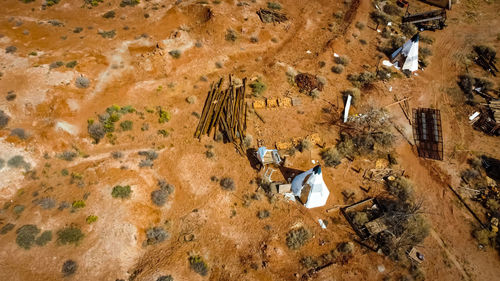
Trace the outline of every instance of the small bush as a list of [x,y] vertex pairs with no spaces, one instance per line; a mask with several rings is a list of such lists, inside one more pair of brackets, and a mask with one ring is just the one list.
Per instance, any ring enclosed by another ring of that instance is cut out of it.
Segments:
[[84,30],[83,29],[82,27],[76,27],[73,31],[73,33],[79,33]]
[[111,155],[113,158],[114,159],[119,159],[123,157],[123,153],[119,151],[113,151],[111,154]]
[[428,58],[427,57],[432,55],[432,51],[429,48],[425,47],[420,47],[419,50],[419,57],[422,59]]
[[336,56],[338,57],[334,57],[334,62],[341,65],[346,66],[348,65],[350,61],[348,57],[346,56]]
[[344,68],[342,65],[336,65],[332,67],[331,70],[333,73],[340,74],[343,72]]
[[176,59],[180,58],[181,54],[181,51],[176,49],[177,50],[173,50],[169,51],[169,55]]
[[14,205],[13,211],[16,215],[20,215],[25,209],[25,206],[23,205],[16,205],[15,207]]
[[29,170],[30,166],[30,164],[26,162],[25,163],[24,157],[20,155],[17,155],[11,158],[7,161],[7,165],[12,168],[19,168],[23,167],[25,170]]
[[363,30],[365,26],[365,24],[361,22],[356,22],[355,27],[360,30]]
[[281,10],[282,8],[281,4],[277,2],[267,2],[267,7],[270,9],[277,10]]
[[5,48],[5,53],[15,53],[17,51],[17,47],[15,46],[9,46]]
[[332,147],[322,151],[321,154],[322,159],[327,167],[334,167],[340,164],[341,162],[342,157],[340,153],[334,148]]
[[160,123],[164,123],[168,122],[171,118],[171,114],[170,112],[165,110],[160,107],[158,109],[159,118],[158,121]]
[[197,255],[195,256],[190,256],[189,259],[190,268],[194,271],[202,276],[206,276],[208,273],[208,267],[207,265],[201,256]]
[[169,234],[160,226],[161,227],[154,227],[150,228],[146,231],[146,235],[147,239],[146,241],[147,245],[153,245],[164,241],[169,238]]
[[129,198],[132,192],[131,188],[129,185],[123,186],[118,185],[113,187],[112,192],[111,194],[113,198],[118,198],[125,199]]
[[360,39],[359,41],[362,45],[366,45],[367,43],[367,41],[363,39]]
[[261,95],[267,88],[266,84],[259,78],[251,83],[249,85],[252,90],[253,95],[257,97]]
[[401,32],[407,37],[412,37],[416,32],[417,34],[418,30],[414,24],[405,23],[400,25]]
[[88,125],[88,132],[91,137],[92,138],[93,138],[96,143],[100,143],[99,142],[105,135],[106,134],[104,126],[100,123],[99,122],[95,122],[93,123]]
[[306,256],[301,259],[300,262],[303,267],[307,269],[312,269],[318,267],[319,265],[318,261],[311,256]]
[[386,14],[380,11],[376,10],[370,13],[370,17],[374,22],[378,24],[387,25],[387,23],[391,21],[390,17]]
[[132,6],[138,5],[140,2],[140,0],[122,0],[120,4],[121,7]]
[[64,228],[58,231],[57,232],[57,237],[58,235],[57,242],[60,244],[64,245],[69,244],[73,244],[78,245],[79,241],[84,238],[84,235],[79,228],[74,225],[70,225],[70,226]]
[[60,154],[57,156],[58,158],[69,162],[74,160],[78,155],[76,152],[72,151],[64,151],[64,152]]
[[98,34],[102,36],[104,38],[114,38],[115,34],[116,36],[116,31],[114,30],[106,31],[102,30],[104,31],[99,31]]
[[359,89],[357,88],[350,88],[352,89],[348,89],[341,92],[344,99],[346,102],[349,95],[352,97],[351,100],[351,104],[354,106],[356,106],[360,98],[361,93]]
[[12,130],[10,134],[12,136],[17,136],[18,138],[23,140],[27,138],[28,136],[25,131],[24,129],[20,128],[16,128]]
[[353,223],[360,227],[364,226],[369,220],[368,216],[366,212],[356,212],[353,217],[352,219]]
[[16,230],[17,237],[16,238],[16,242],[20,247],[25,249],[27,250],[31,248],[35,242],[35,238],[38,233],[40,232],[40,228],[39,230],[36,225],[34,225],[28,224],[30,225],[25,225]]
[[154,160],[158,158],[158,153],[155,153],[157,152],[153,150],[150,150],[146,151],[140,151],[137,153],[141,156],[147,157],[145,158],[149,160]]
[[428,44],[430,45],[434,43],[435,39],[431,37],[423,35],[420,35],[419,41],[423,43]]
[[347,254],[351,254],[354,249],[354,244],[351,242],[342,242],[337,246],[337,250],[342,253]]
[[362,88],[367,86],[374,82],[376,79],[376,77],[374,73],[367,71],[365,71],[361,73],[348,74],[347,78],[353,85],[359,88]]
[[235,189],[235,184],[233,179],[228,177],[227,177],[220,179],[220,186],[225,190],[229,190],[231,191]]
[[10,116],[9,116],[2,110],[0,110],[0,129],[2,129],[6,127],[10,120]]
[[267,210],[260,210],[259,212],[258,210],[257,217],[260,219],[268,218],[270,216],[270,212]]
[[129,120],[125,120],[127,121],[124,121],[120,123],[120,128],[121,126],[122,131],[129,131],[133,129],[133,122]]
[[0,229],[0,235],[4,235],[10,231],[15,227],[15,225],[11,223],[8,223],[1,228]]
[[473,231],[473,236],[478,242],[480,244],[484,246],[489,246],[490,244],[491,239],[495,237],[496,235],[497,234],[487,229],[480,228]]
[[166,275],[158,277],[156,281],[174,281],[173,277],[170,275]]
[[308,230],[303,227],[299,227],[301,228],[294,229],[288,232],[286,236],[286,240],[287,246],[291,249],[296,250],[300,248],[308,242],[312,235],[311,234]]
[[46,209],[46,210],[54,208],[56,205],[56,200],[50,197],[44,197],[37,201],[36,203],[44,209]]
[[395,5],[391,4],[386,2],[386,3],[383,8],[383,10],[386,14],[391,15],[400,15],[402,11],[400,8]]
[[96,222],[98,220],[98,216],[94,215],[89,215],[86,219],[86,223],[89,224]]
[[113,10],[109,11],[104,14],[103,15],[102,17],[107,19],[114,18],[115,16],[115,11],[111,11]]
[[90,85],[90,80],[88,78],[81,76],[79,77],[77,77],[76,80],[75,84],[77,88],[79,88],[84,89],[89,87]]
[[39,246],[43,246],[45,245],[52,240],[52,231],[44,231],[37,239],[36,237],[35,243]]
[[234,42],[238,39],[238,35],[237,32],[231,29],[229,29],[226,31],[225,40],[227,41]]
[[73,274],[77,271],[78,266],[76,262],[72,260],[69,260],[65,261],[62,267],[61,273],[62,272],[64,276],[69,276]]
[[192,104],[196,103],[196,97],[194,96],[190,96],[186,98],[186,102],[190,104]]
[[313,146],[313,144],[309,139],[305,138],[303,139],[302,139],[299,145],[301,147],[299,147],[301,152],[310,150]]

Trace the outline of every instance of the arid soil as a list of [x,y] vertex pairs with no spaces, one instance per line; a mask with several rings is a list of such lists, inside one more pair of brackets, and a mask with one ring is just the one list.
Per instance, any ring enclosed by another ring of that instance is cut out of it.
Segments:
[[[352,163],[345,158],[336,168],[323,166],[324,179],[331,193],[325,207],[308,209],[279,195],[269,200],[255,180],[265,172],[254,169],[246,155],[239,155],[232,145],[205,137],[198,141],[193,135],[211,82],[230,75],[255,81],[259,78],[267,85],[263,97],[300,97],[301,105],[257,110],[265,123],[249,111],[247,134],[253,136],[252,148],[262,145],[273,147],[277,143],[318,133],[322,142],[308,150],[286,158],[286,167],[304,171],[321,162],[321,148],[334,146],[339,137],[339,115],[344,107],[341,91],[353,87],[346,77],[350,73],[376,69],[387,57],[377,50],[382,40],[368,14],[375,9],[372,1],[303,1],[281,0],[281,11],[289,20],[280,24],[262,23],[255,11],[267,7],[267,1],[141,1],[136,5],[121,7],[118,0],[98,2],[93,6],[82,0],[62,1],[42,10],[42,0],[28,2],[3,0],[0,15],[0,107],[11,119],[0,131],[0,158],[6,161],[19,154],[30,167],[0,167],[0,228],[10,223],[16,227],[0,236],[0,280],[154,280],[168,274],[176,280],[297,280],[307,271],[299,261],[306,256],[317,257],[357,237],[339,211],[325,212],[331,207],[345,204],[341,191],[352,190],[356,201],[385,192],[382,183],[371,182],[372,189],[366,194],[358,187],[367,183],[352,168],[370,169],[375,167],[374,159],[357,158]],[[500,2],[459,0],[448,13],[447,28],[422,34],[434,38],[428,67],[411,76],[376,82],[370,88],[362,90],[360,101],[350,114],[362,113],[372,107],[385,107],[402,133],[394,130],[399,165],[415,184],[417,196],[424,202],[425,217],[432,226],[431,233],[420,247],[426,258],[420,267],[427,280],[497,280],[500,273],[499,253],[490,248],[480,249],[471,232],[477,223],[450,191],[448,185],[457,186],[468,157],[485,154],[500,159],[500,140],[473,129],[468,122],[468,116],[476,110],[465,103],[457,84],[457,76],[466,72],[465,61],[474,44],[487,44],[500,51]],[[346,264],[335,264],[320,271],[310,280],[412,280],[409,271],[383,255],[354,244],[353,256]],[[395,95],[409,97],[411,108],[428,107],[440,109],[443,123],[444,162],[419,158],[413,143],[412,129],[398,105],[392,105]],[[136,111],[122,115],[113,134],[95,143],[87,132],[88,122],[94,122],[113,105],[133,107]],[[45,245],[23,249],[16,242],[16,229],[29,224],[52,231],[52,240]],[[290,72],[310,73],[327,81],[318,98],[313,99],[290,82]],[[314,236],[299,250],[288,249],[286,242],[287,231],[298,226],[305,226]],[[176,187],[162,207],[153,204],[150,193],[157,188],[157,180],[164,180]],[[85,236],[76,244],[61,244],[56,232],[71,225],[80,229]],[[168,233],[168,238],[159,244],[147,245],[146,230],[161,225]],[[207,276],[201,276],[190,268],[189,256],[200,255],[208,266]],[[334,53],[349,57],[350,61],[341,74],[333,74]],[[131,185],[132,192],[129,199],[112,198],[112,188],[117,185]],[[158,155],[150,167],[138,166],[145,157],[138,152],[155,150]],[[235,183],[234,191],[224,190],[214,178],[231,177]],[[66,260],[74,260],[78,268],[67,277],[61,271]],[[411,1],[410,12],[435,8],[417,1]],[[172,114],[169,122],[159,123],[158,106]],[[468,70],[480,77],[489,75],[473,64]],[[89,78],[89,87],[76,87],[79,76]],[[132,130],[121,130],[119,123],[126,120],[133,121]],[[21,138],[10,133],[15,128],[25,129],[26,136]],[[69,162],[61,157],[64,151],[76,153]],[[257,213],[267,209],[271,215],[260,220]],[[70,207],[78,199],[85,202],[84,208]],[[280,171],[275,171],[273,180],[286,180]],[[328,221],[327,229],[321,229],[317,219]],[[98,216],[97,222],[88,223],[89,215]],[[228,40],[229,29],[236,34],[235,40]],[[115,11],[114,17],[102,17],[107,11]],[[258,98],[248,94],[248,105]],[[365,24],[364,29],[355,28],[357,21]],[[13,210],[19,205],[25,206],[21,213]],[[13,100],[5,98],[9,93],[17,95]],[[15,52],[7,51],[8,46],[16,46]],[[489,76],[498,87],[500,80]],[[172,53],[175,49],[180,55],[177,59]],[[76,67],[66,64],[76,60]],[[54,204],[43,205],[41,199]]]

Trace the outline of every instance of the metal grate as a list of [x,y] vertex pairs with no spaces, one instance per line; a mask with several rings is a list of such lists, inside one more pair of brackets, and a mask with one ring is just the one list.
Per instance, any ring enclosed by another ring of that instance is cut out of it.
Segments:
[[417,109],[413,109],[413,136],[420,157],[438,160],[443,160],[443,144],[441,120],[440,111],[436,109],[426,108],[419,108]]

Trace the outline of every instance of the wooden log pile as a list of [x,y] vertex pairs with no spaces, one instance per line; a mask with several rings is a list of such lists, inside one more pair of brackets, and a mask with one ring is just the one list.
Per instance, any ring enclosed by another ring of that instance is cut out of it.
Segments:
[[200,120],[195,132],[194,137],[200,139],[204,135],[210,136],[212,132],[215,140],[218,131],[222,133],[225,142],[232,142],[239,153],[244,155],[243,141],[246,134],[246,122],[247,106],[244,100],[246,84],[246,78],[242,79],[242,86],[235,86],[230,75],[229,78],[229,86],[225,89],[221,89],[223,82],[223,77],[216,83],[212,84],[207,96],[201,116]]
[[493,116],[496,122],[499,123],[500,123],[500,100],[491,100],[489,104],[489,107],[492,112],[493,112]]

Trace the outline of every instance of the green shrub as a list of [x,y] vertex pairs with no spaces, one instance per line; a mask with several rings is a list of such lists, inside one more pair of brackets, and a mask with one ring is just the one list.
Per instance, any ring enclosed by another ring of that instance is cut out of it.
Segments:
[[27,250],[31,248],[35,242],[35,238],[38,233],[40,233],[40,229],[38,229],[36,225],[34,225],[28,224],[30,225],[25,225],[16,230],[17,237],[16,238],[16,242],[20,247],[25,249]]
[[132,192],[131,188],[129,185],[123,186],[118,185],[113,187],[112,192],[111,194],[113,198],[120,198],[125,199],[129,198]]
[[355,27],[360,30],[363,30],[365,26],[365,24],[361,22],[356,22]]
[[378,24],[387,25],[387,23],[391,21],[390,17],[386,14],[380,11],[376,10],[370,13],[370,17],[374,22]]
[[260,79],[260,78],[256,80],[249,84],[249,86],[252,90],[252,92],[254,96],[260,96],[267,88],[266,84]]
[[78,155],[76,152],[72,151],[64,151],[64,152],[60,154],[57,156],[58,158],[69,162],[74,160]]
[[193,256],[190,256],[189,259],[190,268],[194,271],[202,276],[206,276],[208,273],[208,267],[207,265],[201,256],[197,255]]
[[6,127],[10,120],[10,116],[9,116],[2,110],[0,110],[0,129],[2,129]]
[[132,6],[138,5],[140,2],[140,0],[122,0],[120,4],[121,7]]
[[169,238],[169,234],[165,231],[163,227],[159,226],[160,227],[154,227],[150,228],[146,231],[146,235],[147,239],[146,241],[147,245],[153,245],[164,241]]
[[158,122],[160,123],[164,123],[170,121],[171,117],[171,113],[165,110],[163,110],[160,106],[158,109],[159,118]]
[[322,151],[321,154],[322,159],[327,167],[334,167],[340,164],[341,162],[342,157],[338,151],[333,147],[327,149]]
[[281,4],[277,2],[267,2],[267,7],[270,9],[277,10],[281,10],[282,8]]
[[367,71],[365,71],[361,73],[357,73],[349,74],[346,78],[355,86],[359,88],[361,88],[365,87],[369,85],[375,81],[376,77],[374,73]]
[[57,61],[55,62],[54,62],[49,65],[49,69],[59,68],[60,67],[64,65],[65,64],[61,61]]
[[177,50],[173,50],[169,51],[169,55],[176,59],[180,58],[181,54],[181,51],[176,49]]
[[386,183],[387,188],[389,192],[390,193],[398,198],[402,201],[407,201],[412,199],[413,197],[414,192],[413,188],[413,184],[411,181],[404,177],[397,177],[396,179],[392,180],[388,180]]
[[69,260],[65,261],[62,267],[62,269],[61,271],[65,277],[68,276],[72,275],[76,272],[78,267],[76,262],[72,260]]
[[58,231],[57,232],[57,237],[58,235],[57,242],[60,244],[64,245],[69,244],[73,244],[78,245],[79,241],[84,238],[84,235],[78,227],[74,225],[70,225]]
[[312,235],[311,234],[308,230],[303,227],[299,227],[301,228],[294,229],[288,232],[286,236],[286,243],[289,248],[293,250],[296,250],[300,248],[308,242]]
[[89,215],[88,217],[87,215],[86,222],[88,224],[90,224],[96,222],[98,220],[98,216],[94,215]]
[[318,267],[319,265],[318,261],[311,256],[306,256],[301,259],[300,262],[303,267],[307,269],[312,269]]
[[309,139],[305,138],[303,139],[302,139],[299,145],[299,149],[301,152],[310,150],[312,148],[313,144]]
[[25,206],[23,205],[16,205],[15,207],[14,205],[13,211],[16,215],[20,215],[25,209]]
[[36,238],[35,243],[39,246],[43,246],[45,245],[52,240],[52,231],[44,231],[40,236]]
[[73,60],[75,61],[71,61],[65,64],[67,65],[64,65],[68,68],[73,68],[77,65],[77,61]]
[[76,200],[78,201],[74,201],[72,204],[72,208],[75,209],[84,208],[86,205],[84,200]]
[[132,130],[133,126],[133,122],[129,120],[125,120],[127,121],[124,121],[120,123],[120,128],[121,126],[122,131],[128,131]]

